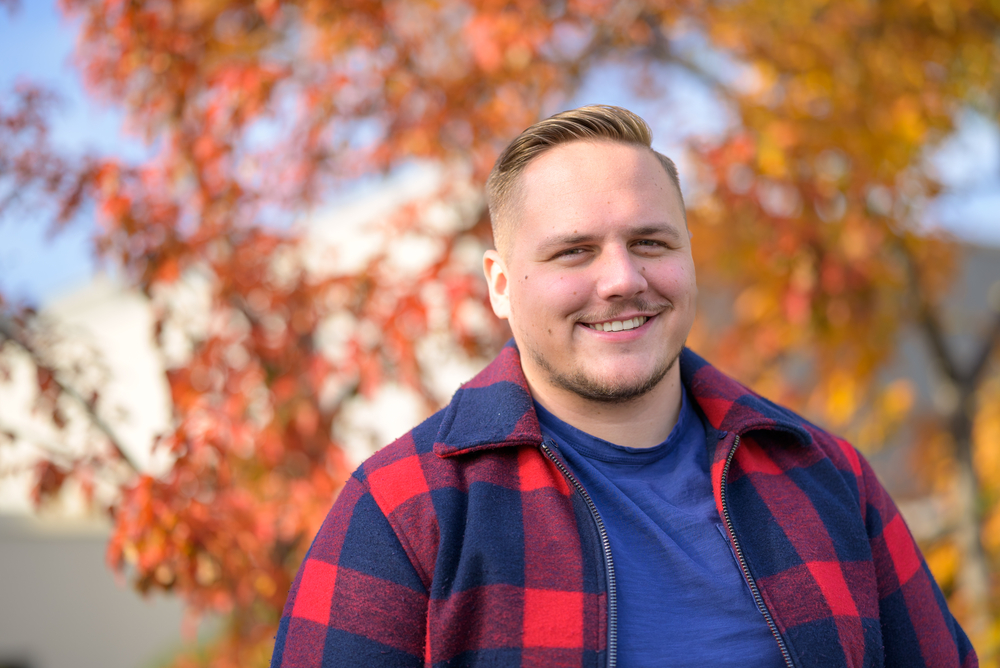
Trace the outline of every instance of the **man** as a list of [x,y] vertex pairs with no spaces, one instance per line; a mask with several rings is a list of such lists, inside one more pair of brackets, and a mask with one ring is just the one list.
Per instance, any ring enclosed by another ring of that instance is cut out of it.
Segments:
[[447,407],[368,460],[350,479],[312,545],[290,592],[276,641],[272,667],[327,666],[725,666],[800,667],[867,666],[977,666],[975,653],[947,607],[904,523],[867,463],[852,447],[719,373],[683,346],[694,318],[696,282],[683,204],[674,163],[652,151],[650,131],[641,119],[620,107],[589,106],[554,116],[527,129],[500,155],[487,186],[496,247],[483,257],[493,310],[509,322],[514,336],[494,362],[457,392]]

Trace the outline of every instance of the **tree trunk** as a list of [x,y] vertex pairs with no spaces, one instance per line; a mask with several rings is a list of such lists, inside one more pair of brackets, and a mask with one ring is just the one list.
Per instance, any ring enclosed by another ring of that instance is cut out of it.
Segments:
[[973,462],[972,423],[975,407],[975,387],[967,382],[959,388],[961,400],[949,422],[950,431],[953,439],[957,468],[956,484],[957,516],[955,537],[964,559],[957,578],[960,591],[968,606],[968,614],[965,621],[967,634],[975,638],[983,638],[988,629],[991,617],[990,602],[990,571],[988,559],[983,546],[981,532],[983,519],[980,486]]
[[919,270],[912,256],[904,253],[910,271],[912,295],[916,303],[919,324],[930,347],[939,382],[944,383],[956,399],[946,416],[956,464],[955,496],[957,504],[954,536],[963,557],[957,580],[960,593],[967,607],[962,624],[973,639],[984,639],[988,635],[993,604],[991,597],[992,579],[991,566],[982,543],[982,525],[984,514],[981,491],[973,460],[973,422],[976,411],[976,394],[1000,342],[1000,306],[991,304],[996,314],[969,365],[961,365],[950,345],[943,324],[945,318],[923,289]]

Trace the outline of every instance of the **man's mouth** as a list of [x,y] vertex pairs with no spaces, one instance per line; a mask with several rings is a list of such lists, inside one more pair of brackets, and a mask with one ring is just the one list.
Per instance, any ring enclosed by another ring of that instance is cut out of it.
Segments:
[[618,320],[599,323],[580,323],[586,326],[597,331],[611,332],[616,331],[630,330],[640,326],[650,318],[646,316],[637,316],[633,318],[625,320]]

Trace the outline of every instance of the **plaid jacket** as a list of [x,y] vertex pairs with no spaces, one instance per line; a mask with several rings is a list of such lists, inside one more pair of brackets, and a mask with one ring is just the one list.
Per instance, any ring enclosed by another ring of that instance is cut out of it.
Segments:
[[[515,346],[509,343],[494,362],[458,391],[448,406],[364,463],[346,485],[316,537],[290,591],[276,639],[271,668],[355,666],[491,666],[615,666],[616,608],[613,565],[604,527],[588,497],[551,444],[544,444]],[[683,380],[713,428],[712,477],[717,507],[747,581],[790,667],[905,667],[978,666],[973,648],[950,612],[901,516],[866,462],[852,446],[753,393],[685,349],[680,360]]]

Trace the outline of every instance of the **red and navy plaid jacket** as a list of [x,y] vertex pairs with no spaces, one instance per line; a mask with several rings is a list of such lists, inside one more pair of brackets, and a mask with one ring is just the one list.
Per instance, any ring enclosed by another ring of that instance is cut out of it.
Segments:
[[[290,591],[276,640],[271,668],[355,666],[547,666],[615,666],[616,626],[613,565],[600,519],[552,444],[544,444],[515,346],[509,343],[495,361],[457,392],[448,406],[362,464],[345,486],[314,541]],[[950,612],[901,516],[866,462],[852,446],[754,394],[686,349],[681,358],[682,379],[713,428],[712,476],[717,506],[746,579],[790,667],[884,667],[978,666],[973,648]]]

